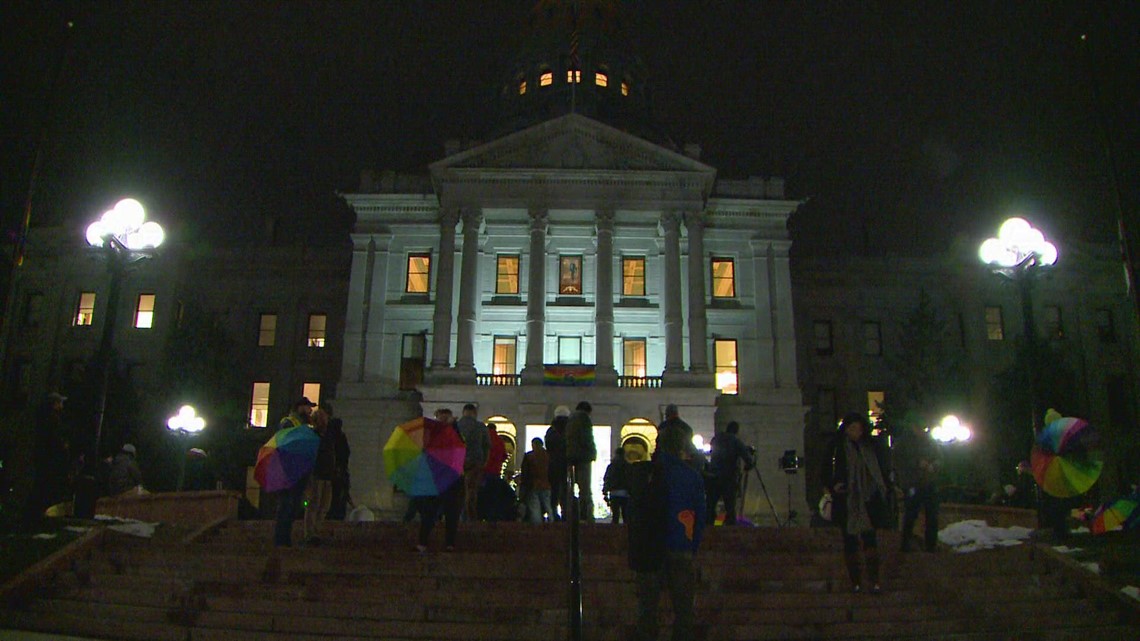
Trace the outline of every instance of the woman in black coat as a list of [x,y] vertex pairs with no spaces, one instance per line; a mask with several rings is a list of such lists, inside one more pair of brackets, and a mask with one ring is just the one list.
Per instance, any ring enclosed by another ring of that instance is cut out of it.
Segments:
[[887,498],[889,494],[888,471],[883,463],[884,456],[871,434],[871,425],[866,416],[852,412],[844,417],[839,432],[828,447],[823,466],[822,483],[824,491],[832,495],[832,522],[842,530],[846,565],[855,593],[863,590],[859,554],[861,546],[872,593],[881,593],[876,530],[889,527],[889,516]]

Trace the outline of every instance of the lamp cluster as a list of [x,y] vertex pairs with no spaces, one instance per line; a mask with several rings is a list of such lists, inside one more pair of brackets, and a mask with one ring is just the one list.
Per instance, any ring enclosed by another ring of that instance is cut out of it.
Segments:
[[196,411],[192,406],[186,405],[180,408],[178,414],[169,418],[167,422],[167,427],[174,432],[178,432],[189,435],[194,434],[203,430],[205,426],[205,422],[203,418],[196,415]]
[[979,250],[980,259],[986,263],[1008,268],[1024,264],[1047,266],[1055,263],[1058,255],[1056,247],[1045,239],[1041,231],[1034,228],[1025,219],[1014,217],[1005,221],[1001,227],[997,238],[990,238],[983,242]]
[[165,238],[165,232],[157,222],[145,222],[145,211],[141,203],[133,199],[123,199],[112,209],[104,213],[101,218],[88,226],[86,233],[86,240],[92,247],[106,247],[108,243],[117,244],[131,251],[137,251],[160,246]]
[[972,432],[968,425],[964,425],[955,415],[948,415],[941,420],[940,424],[933,427],[929,430],[930,437],[939,442],[948,444],[968,441],[972,436]]

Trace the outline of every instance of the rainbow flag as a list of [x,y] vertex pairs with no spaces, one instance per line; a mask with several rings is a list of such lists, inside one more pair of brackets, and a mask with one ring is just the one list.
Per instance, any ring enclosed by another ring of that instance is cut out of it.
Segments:
[[586,365],[573,365],[567,366],[563,365],[551,366],[544,366],[544,385],[553,386],[593,386],[595,381],[595,367]]

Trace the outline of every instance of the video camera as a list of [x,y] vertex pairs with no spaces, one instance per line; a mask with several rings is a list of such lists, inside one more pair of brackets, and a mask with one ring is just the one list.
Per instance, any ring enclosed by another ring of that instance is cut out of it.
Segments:
[[803,465],[804,461],[803,457],[798,456],[795,449],[785,450],[783,454],[778,460],[779,467],[787,474],[795,474]]

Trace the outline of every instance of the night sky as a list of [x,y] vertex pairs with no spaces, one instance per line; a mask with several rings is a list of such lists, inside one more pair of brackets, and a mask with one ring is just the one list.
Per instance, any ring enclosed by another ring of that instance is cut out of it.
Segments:
[[[1067,239],[1112,241],[1117,213],[1099,128],[1110,127],[1126,212],[1140,206],[1140,13],[1135,2],[889,2],[640,2],[636,46],[651,74],[655,115],[677,144],[696,143],[723,178],[782,174],[792,198],[811,198],[791,223],[801,251],[925,250],[989,234],[1007,214],[1023,212],[1063,246]],[[418,171],[441,156],[447,138],[479,139],[495,123],[489,102],[513,52],[531,2],[499,0],[336,2],[54,2],[11,0],[0,5],[4,130],[3,217],[6,231],[18,227],[37,145],[44,139],[32,226],[65,222],[81,229],[122,196],[135,196],[164,225],[187,242],[242,243],[256,238],[267,217],[280,217],[298,240],[343,241],[348,221],[333,193],[354,190],[363,167]],[[1083,55],[1080,33],[1088,33],[1091,55]]]

